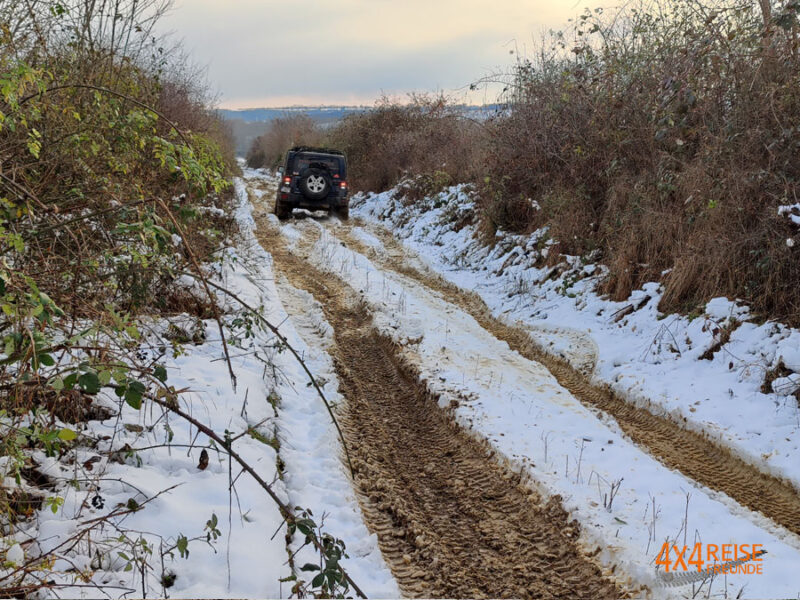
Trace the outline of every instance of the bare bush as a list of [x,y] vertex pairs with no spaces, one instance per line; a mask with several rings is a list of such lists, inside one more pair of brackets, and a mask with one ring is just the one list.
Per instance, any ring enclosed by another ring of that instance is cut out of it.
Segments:
[[266,132],[254,141],[247,155],[247,165],[252,168],[274,168],[280,165],[287,151],[294,146],[318,146],[322,144],[324,133],[320,127],[307,114],[289,114],[271,121]]
[[[731,1],[668,0],[630,5],[614,13],[585,12],[572,30],[554,35],[531,59],[520,59],[509,79],[508,115],[493,122],[488,151],[488,176],[480,197],[490,234],[498,227],[524,232],[548,223],[561,251],[578,255],[599,247],[611,271],[605,289],[620,300],[646,280],[659,280],[667,269],[662,310],[688,310],[716,295],[744,298],[765,314],[800,323],[800,261],[785,240],[796,233],[777,215],[777,206],[797,202],[800,131],[794,125],[800,116],[800,89],[796,2],[764,14],[756,3]],[[536,200],[542,210],[527,211],[525,198]]]
[[[435,182],[439,184],[470,181],[478,176],[480,125],[464,117],[457,106],[443,96],[412,95],[408,104],[402,104],[383,97],[372,110],[349,116],[330,132],[329,143],[347,154],[350,167],[350,185],[357,190],[382,191],[398,183],[405,174],[429,176],[428,183]],[[426,189],[427,193],[439,190]]]

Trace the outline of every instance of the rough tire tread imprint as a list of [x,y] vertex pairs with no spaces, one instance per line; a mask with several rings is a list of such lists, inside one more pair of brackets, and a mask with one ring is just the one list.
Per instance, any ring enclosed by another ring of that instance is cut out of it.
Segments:
[[488,448],[460,429],[429,394],[413,369],[400,358],[397,347],[375,330],[370,315],[353,290],[329,274],[319,271],[295,253],[287,249],[275,227],[259,221],[258,237],[271,253],[277,270],[295,287],[309,291],[320,304],[334,332],[333,357],[346,405],[342,423],[355,468],[357,492],[368,527],[378,535],[379,547],[405,595],[412,597],[477,597],[616,598],[628,595],[584,555],[578,543],[580,527],[576,521],[570,521],[557,496],[546,502],[488,454]]
[[349,233],[349,226],[341,226],[336,232],[346,244],[378,263],[382,267],[403,275],[438,293],[446,300],[465,310],[485,329],[525,357],[545,366],[562,386],[586,406],[611,416],[630,439],[666,466],[680,472],[710,489],[722,492],[740,504],[765,516],[794,533],[800,535],[800,492],[790,483],[763,472],[735,455],[728,449],[700,434],[681,427],[678,423],[625,401],[606,386],[593,384],[585,374],[579,372],[562,359],[554,356],[537,346],[525,328],[512,326],[492,316],[487,306],[477,294],[463,290],[435,274],[423,273],[407,265],[402,259],[403,249],[387,230],[375,226],[369,230],[382,241],[388,252],[382,253],[363,245]]

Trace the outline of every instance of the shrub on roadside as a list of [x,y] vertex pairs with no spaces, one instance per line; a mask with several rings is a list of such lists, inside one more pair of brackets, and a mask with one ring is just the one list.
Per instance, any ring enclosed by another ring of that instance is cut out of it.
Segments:
[[282,163],[287,151],[294,146],[321,146],[325,132],[306,114],[288,114],[270,122],[267,131],[261,136],[255,139],[247,155],[247,165],[251,168],[276,168]]
[[404,178],[403,188],[408,199],[435,192],[432,182],[473,182],[477,191],[481,231],[491,244],[498,229],[523,233],[547,225],[561,253],[598,255],[611,269],[603,290],[620,300],[645,281],[663,281],[662,310],[689,311],[716,295],[740,298],[765,315],[800,324],[800,258],[795,247],[798,228],[777,209],[799,202],[800,156],[800,33],[797,2],[785,2],[763,13],[762,4],[727,0],[663,0],[630,4],[616,11],[586,11],[569,30],[551,35],[534,58],[519,60],[510,74],[502,112],[481,124],[466,120],[442,98],[415,98],[406,106],[384,100],[372,111],[347,118],[330,136],[350,156],[353,188],[382,192]]
[[[47,411],[59,416],[90,413],[91,399],[105,386],[134,408],[167,379],[164,367],[138,356],[141,317],[169,311],[178,279],[214,252],[232,221],[224,215],[230,204],[231,152],[226,135],[201,93],[176,74],[167,58],[153,64],[148,57],[159,55],[150,30],[166,3],[150,0],[117,4],[123,12],[113,16],[94,4],[77,0],[52,3],[12,1],[0,4],[0,232],[0,335],[2,339],[0,367],[0,453],[7,476],[19,479],[33,449],[56,455],[75,438],[75,431],[62,432]],[[0,493],[0,526],[7,532],[19,515]],[[187,288],[196,302],[185,300],[181,308],[207,305],[207,298]]]
[[[403,104],[384,98],[371,110],[348,116],[329,133],[328,144],[345,152],[348,158],[350,186],[356,190],[384,191],[397,184],[406,174],[425,177],[420,184],[429,193],[437,191],[447,183],[469,181],[477,176],[479,165],[479,125],[463,116],[458,107],[443,96],[412,95],[408,104]],[[441,186],[434,191],[429,185]]]
[[532,214],[516,212],[496,225],[522,231],[547,223],[564,252],[580,254],[599,246],[611,272],[605,288],[618,300],[645,281],[664,279],[663,310],[688,310],[716,295],[744,298],[763,313],[800,323],[800,289],[794,284],[800,276],[800,257],[784,241],[797,233],[778,213],[778,206],[796,202],[800,169],[800,130],[793,126],[800,118],[800,61],[798,55],[797,3],[789,2],[765,16],[756,3],[667,0],[626,7],[608,16],[599,10],[582,14],[571,32],[557,34],[535,59],[519,61],[513,74],[507,117],[497,120],[490,140],[487,169],[491,179],[505,182],[502,196],[482,195],[485,214],[491,215],[512,197],[530,197],[539,203],[542,211]]

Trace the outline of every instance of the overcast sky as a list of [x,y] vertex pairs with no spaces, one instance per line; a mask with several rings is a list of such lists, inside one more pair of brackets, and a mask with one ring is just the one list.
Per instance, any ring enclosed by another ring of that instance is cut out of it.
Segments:
[[[513,63],[512,49],[531,50],[539,36],[548,29],[560,27],[587,7],[602,6],[603,0],[353,0],[176,0],[172,13],[166,18],[165,27],[183,40],[198,62],[208,66],[210,81],[221,93],[221,106],[229,108],[332,104],[372,104],[381,94],[400,95],[413,91],[441,91],[457,94],[469,84]],[[494,89],[464,99],[474,102],[493,101]]]

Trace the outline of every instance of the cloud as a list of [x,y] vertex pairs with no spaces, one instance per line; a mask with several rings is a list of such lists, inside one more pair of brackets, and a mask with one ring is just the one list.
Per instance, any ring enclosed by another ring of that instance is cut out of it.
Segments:
[[325,102],[324,98],[375,98],[382,92],[460,89],[493,70],[509,66],[509,43],[521,45],[545,25],[555,25],[579,10],[572,1],[563,4],[537,0],[298,0],[294,2],[254,0],[180,0],[164,25],[182,38],[201,64],[208,64],[210,80],[221,90],[224,105],[241,105],[249,99],[270,102],[269,98],[307,98]]

